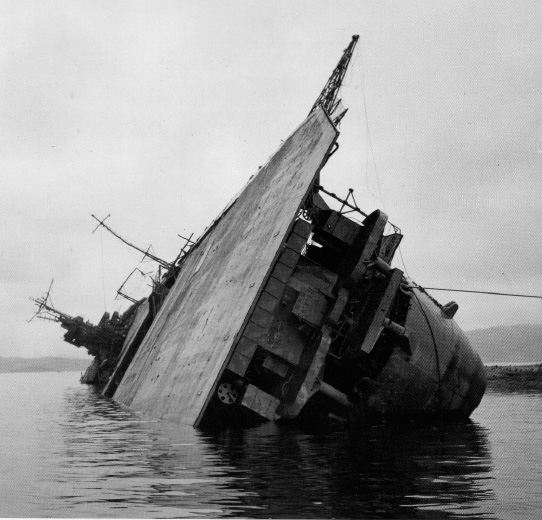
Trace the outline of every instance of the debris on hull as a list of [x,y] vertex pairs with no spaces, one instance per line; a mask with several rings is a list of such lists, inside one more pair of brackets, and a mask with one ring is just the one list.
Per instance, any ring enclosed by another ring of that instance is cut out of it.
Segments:
[[142,302],[136,302],[125,312],[121,315],[117,312],[110,314],[105,312],[97,326],[85,320],[80,316],[74,317],[60,311],[53,306],[49,298],[53,282],[44,296],[33,300],[39,308],[35,316],[48,321],[58,322],[67,331],[64,335],[64,341],[77,347],[84,347],[94,359],[81,378],[81,382],[85,384],[95,384],[101,386],[105,385],[110,379],[112,372],[115,367],[126,337],[133,328],[132,326],[139,306]]

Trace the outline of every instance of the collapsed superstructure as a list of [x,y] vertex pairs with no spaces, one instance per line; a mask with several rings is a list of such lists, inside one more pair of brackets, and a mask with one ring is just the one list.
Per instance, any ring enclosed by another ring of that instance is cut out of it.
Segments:
[[[200,426],[229,420],[282,419],[326,415],[345,417],[434,415],[465,418],[478,406],[486,387],[483,363],[453,319],[458,306],[453,302],[443,307],[418,286],[407,279],[401,270],[391,265],[402,236],[397,228],[385,235],[387,216],[379,210],[365,216],[349,194],[339,210],[331,209],[324,197],[339,198],[320,185],[320,171],[337,148],[338,125],[345,112],[336,96],[357,40],[355,36],[307,118],[191,247],[174,262],[148,299],[133,305],[130,311],[131,326],[123,332],[123,344],[111,365],[103,392],[125,405],[158,418]],[[364,217],[361,222],[350,217]]]
[[50,300],[50,287],[46,294],[40,298],[32,299],[38,307],[37,318],[60,323],[61,327],[66,330],[63,340],[77,347],[84,347],[94,359],[81,379],[82,383],[103,385],[108,382],[127,335],[133,323],[139,302],[134,304],[120,316],[118,312],[111,314],[105,312],[97,325],[84,320],[81,316],[71,316],[55,308]]

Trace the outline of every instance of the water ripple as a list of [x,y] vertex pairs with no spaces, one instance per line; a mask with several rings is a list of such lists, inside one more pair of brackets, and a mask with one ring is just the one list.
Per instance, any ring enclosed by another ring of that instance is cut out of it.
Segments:
[[540,438],[542,410],[540,394],[488,394],[471,422],[445,425],[380,423],[355,434],[341,426],[317,433],[290,426],[266,424],[253,428],[208,432],[151,421],[78,384],[76,374],[4,374],[0,376],[6,392],[0,404],[2,441],[0,453],[3,471],[0,477],[0,516],[103,517],[246,517],[307,518],[311,517],[492,518],[527,518],[541,507]]

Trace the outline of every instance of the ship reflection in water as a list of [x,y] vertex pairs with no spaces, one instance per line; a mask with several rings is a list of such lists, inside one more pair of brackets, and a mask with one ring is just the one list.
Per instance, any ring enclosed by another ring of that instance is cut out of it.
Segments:
[[293,429],[284,430],[272,425],[245,432],[230,432],[224,434],[213,442],[213,448],[246,477],[246,484],[241,483],[240,488],[253,494],[241,499],[245,504],[256,507],[264,505],[269,516],[347,517],[374,516],[410,516],[418,509],[444,510],[450,513],[455,511],[463,513],[489,496],[479,480],[491,470],[486,435],[483,428],[471,423],[449,428],[418,425],[411,429],[401,425],[384,424],[370,428],[362,440],[339,431],[316,435],[306,434]]
[[[492,468],[487,429],[473,422],[435,426],[428,424],[379,424],[367,429],[361,438],[342,425],[318,432],[270,423],[247,429],[228,430],[217,433],[202,432],[189,427],[171,427],[145,420],[85,387],[71,388],[64,401],[61,449],[57,485],[70,490],[49,498],[51,510],[41,509],[44,515],[58,513],[62,501],[62,516],[158,516],[331,517],[446,517],[491,517],[483,503],[496,500],[488,482]],[[53,493],[57,486],[50,482]]]

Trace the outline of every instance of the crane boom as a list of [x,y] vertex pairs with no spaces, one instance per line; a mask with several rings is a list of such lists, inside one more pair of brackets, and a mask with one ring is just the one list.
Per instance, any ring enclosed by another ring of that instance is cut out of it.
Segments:
[[117,233],[104,223],[104,219],[100,221],[96,216],[92,214],[92,217],[99,222],[99,223],[96,229],[100,226],[102,226],[106,229],[112,234],[124,243],[130,247],[139,251],[151,259],[155,261],[163,267],[170,269],[173,265],[169,263],[150,253],[149,254],[149,250],[146,251],[131,243],[125,239]]

